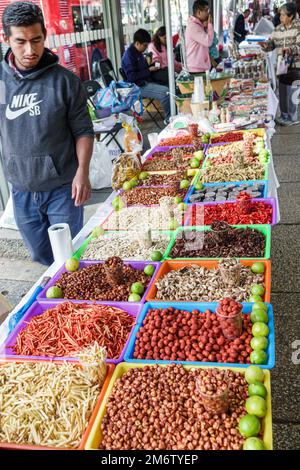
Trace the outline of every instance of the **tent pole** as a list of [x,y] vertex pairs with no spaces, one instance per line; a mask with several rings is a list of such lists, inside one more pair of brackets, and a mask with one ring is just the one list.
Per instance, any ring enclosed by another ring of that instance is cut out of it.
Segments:
[[174,95],[176,95],[175,80],[174,60],[173,49],[172,33],[171,18],[171,8],[169,0],[163,0],[165,16],[167,39],[168,64],[169,86],[170,98],[171,116],[176,116],[176,104],[174,99]]

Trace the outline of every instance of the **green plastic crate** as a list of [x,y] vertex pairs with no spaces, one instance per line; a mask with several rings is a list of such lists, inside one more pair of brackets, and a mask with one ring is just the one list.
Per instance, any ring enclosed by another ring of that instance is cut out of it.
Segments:
[[[165,259],[169,260],[188,259],[196,259],[194,260],[207,259],[205,260],[215,259],[219,260],[222,258],[171,258],[170,255],[176,241],[178,233],[185,231],[210,231],[212,227],[208,226],[202,226],[200,227],[181,227],[176,230],[173,234],[171,238],[170,242],[165,253]],[[242,259],[252,259],[256,260],[265,259],[270,259],[271,249],[271,227],[268,225],[234,225],[233,228],[248,228],[255,229],[259,231],[264,234],[266,242],[265,247],[265,253],[263,257],[259,258],[249,257],[251,258],[239,258]]]
[[[84,253],[88,246],[92,240],[92,235],[90,235],[73,255],[72,257],[78,259],[78,260],[83,259],[84,259]],[[155,230],[153,232],[158,232],[168,235],[171,241],[173,235],[173,231],[159,230]],[[105,234],[107,235],[111,234],[116,233],[120,234],[123,231],[106,231]],[[169,247],[170,243],[169,244],[165,252],[163,255],[163,259],[161,260],[165,260],[168,247]],[[124,231],[124,234],[128,234],[128,231]],[[147,260],[146,260],[144,261],[149,261]]]

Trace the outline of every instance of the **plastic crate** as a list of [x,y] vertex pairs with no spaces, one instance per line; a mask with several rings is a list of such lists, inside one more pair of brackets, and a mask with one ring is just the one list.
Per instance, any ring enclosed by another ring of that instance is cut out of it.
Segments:
[[[64,303],[60,301],[55,301],[51,302],[35,302],[30,308],[9,336],[8,336],[0,350],[0,358],[4,357],[20,359],[29,358],[33,359],[56,360],[65,360],[78,362],[77,358],[73,356],[52,357],[46,356],[26,356],[18,355],[13,352],[12,348],[16,343],[17,337],[22,330],[26,327],[32,318],[42,314],[45,311],[58,305]],[[126,349],[129,343],[130,337],[137,322],[143,306],[143,303],[130,303],[126,304],[117,302],[93,302],[73,301],[74,304],[85,304],[108,305],[113,307],[122,309],[135,318],[135,323],[131,330],[121,353],[118,359],[107,358],[107,363],[116,364],[123,361]]]
[[[39,301],[51,302],[54,300],[46,298],[46,293],[49,288],[55,285],[60,278],[63,273],[67,272],[65,266],[62,266],[58,271],[51,279],[46,286],[40,293],[37,297],[38,302]],[[134,269],[143,270],[146,266],[150,264],[155,266],[155,270],[154,274],[151,278],[148,286],[140,302],[144,302],[147,294],[153,281],[155,276],[159,269],[160,263],[154,262],[149,263],[145,262],[138,262],[130,261],[123,264],[127,265],[131,265]],[[94,261],[80,261],[79,269],[87,267],[91,265],[99,264],[103,264],[105,261]],[[64,299],[57,299],[55,300],[73,301],[77,301],[77,299],[68,299],[62,298]],[[123,305],[129,303],[124,301],[125,302],[118,302]],[[78,299],[81,300],[90,300],[88,299]]]
[[[107,373],[106,378],[101,390],[100,394],[93,411],[88,424],[81,441],[77,449],[64,448],[66,449],[53,447],[11,443],[4,442],[0,442],[0,449],[21,450],[84,450],[87,440],[87,439],[90,434],[95,420],[98,415],[98,412],[103,401],[110,382],[112,378],[115,367],[113,364],[107,364]],[[2,364],[9,363],[20,363],[29,362],[33,363],[42,362],[50,362],[45,360],[36,360],[28,358],[26,359],[0,359],[0,369]],[[53,361],[57,364],[61,364],[64,362],[60,360],[61,361]],[[75,363],[80,367],[80,364]]]
[[[165,259],[169,260],[186,259],[208,259],[206,260],[215,259],[220,260],[220,258],[193,258],[189,257],[181,258],[173,258],[170,256],[172,250],[175,245],[178,235],[183,232],[190,231],[199,231],[197,232],[211,231],[211,226],[203,226],[201,227],[181,227],[177,229],[175,233],[173,233],[169,244],[165,253]],[[257,258],[251,257],[253,258],[247,258],[243,257],[238,259],[250,259],[257,260],[266,259],[270,259],[271,247],[271,229],[269,225],[235,225],[237,226],[230,226],[237,229],[244,229],[249,228],[254,229],[264,234],[265,238],[265,252],[263,257]]]
[[[215,202],[210,202],[196,203],[189,205],[188,210],[185,214],[185,218],[184,225],[187,226],[196,225],[193,219],[194,219],[193,212],[193,208],[199,208],[199,213],[201,208],[203,208],[203,211],[201,211],[201,215],[203,215],[202,223],[197,224],[200,226],[204,224],[204,208],[210,206],[222,205],[227,204],[236,204],[236,201],[213,201]],[[270,225],[276,225],[278,222],[277,199],[273,198],[259,198],[254,200],[254,203],[262,202],[268,204],[272,206],[272,220]]]
[[[115,383],[119,379],[127,372],[131,369],[146,367],[147,363],[138,363],[134,364],[124,363],[120,363],[116,368],[106,392],[105,396],[86,443],[85,450],[97,450],[100,446],[102,437],[101,428],[101,424],[106,412],[106,405]],[[267,413],[265,417],[262,421],[263,427],[262,431],[263,433],[263,440],[266,450],[273,450],[272,417],[271,392],[270,373],[268,370],[264,370],[265,377],[264,384],[266,387],[268,394],[266,399],[267,401]],[[244,374],[246,370],[243,368],[225,368]],[[184,366],[185,369],[188,370],[196,366]],[[209,367],[201,367],[201,369],[206,369]],[[159,367],[166,367],[164,364]],[[148,364],[151,368],[152,364]],[[221,369],[225,367],[217,367]]]
[[[137,338],[137,334],[143,324],[144,321],[147,316],[150,309],[164,309],[172,307],[175,309],[183,310],[191,312],[194,310],[205,312],[205,310],[209,310],[214,314],[219,303],[201,303],[191,302],[187,303],[177,302],[149,302],[144,305],[138,323],[135,327],[125,353],[125,361],[136,363],[143,363],[145,362],[155,364],[155,363],[162,364],[168,364],[173,363],[203,366],[204,365],[214,367],[219,366],[234,367],[247,368],[250,364],[230,363],[208,362],[172,361],[152,360],[134,359],[133,355]],[[273,309],[270,303],[268,306],[268,310],[269,322],[268,320],[269,333],[268,337],[269,343],[268,348],[266,351],[268,355],[268,359],[267,364],[259,366],[264,369],[271,369],[275,367],[275,344],[274,321]],[[251,313],[253,303],[243,303],[243,314],[247,314]]]
[[[230,182],[224,183],[226,182],[212,183],[206,183],[203,185],[204,189],[208,189],[212,187],[225,187],[233,184],[237,186],[241,186],[245,184],[251,186],[259,184],[264,186],[262,197],[267,199],[268,195],[268,181],[264,180],[258,180],[256,181],[246,181],[234,182]],[[190,188],[184,202],[189,203],[193,203],[190,201],[190,197],[195,194],[196,190],[195,185],[197,184],[198,180],[199,179],[195,180],[193,184]],[[235,201],[235,199],[229,199],[225,202]],[[200,174],[201,173],[198,173],[198,179]],[[257,198],[253,199],[256,200]]]
[[[84,258],[84,254],[86,250],[91,242],[93,238],[91,236],[86,240],[84,241],[77,251],[73,254],[73,258],[80,260],[80,258]],[[119,233],[121,236],[122,232],[124,234],[128,234],[128,231],[106,231],[104,235],[103,236],[107,238],[109,243],[109,236],[110,234]],[[167,235],[169,238],[170,241],[173,233],[172,231],[162,230],[163,231],[158,230],[154,230],[153,233],[159,233]],[[163,255],[163,259],[165,259],[166,251],[168,247],[168,245]],[[134,260],[129,260],[125,258],[122,258],[123,260],[128,261],[132,261]],[[151,262],[151,260],[144,260],[147,261]]]
[[[146,301],[160,301],[165,303],[172,301],[172,299],[164,301],[159,300],[161,299],[156,299],[157,288],[156,287],[156,282],[167,274],[168,272],[190,266],[202,266],[208,269],[214,269],[218,267],[219,263],[217,260],[181,260],[177,261],[164,261],[160,267],[158,272],[155,277],[148,292],[146,297]],[[271,262],[268,260],[261,260],[265,267],[264,279],[265,285],[265,294],[263,300],[265,302],[270,302],[271,290]],[[245,259],[240,261],[243,266],[251,266],[257,261],[253,260]],[[183,303],[190,302],[190,299],[186,299],[188,300]],[[200,304],[202,302],[196,302]]]

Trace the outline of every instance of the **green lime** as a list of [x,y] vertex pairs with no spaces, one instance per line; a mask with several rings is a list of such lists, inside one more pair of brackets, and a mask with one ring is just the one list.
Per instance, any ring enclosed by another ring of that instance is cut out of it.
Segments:
[[251,268],[252,272],[256,274],[263,274],[265,272],[265,268],[264,263],[260,262],[257,262],[253,264]]
[[250,344],[251,348],[255,351],[262,350],[266,350],[268,347],[269,342],[267,338],[265,337],[253,337],[251,340]]
[[262,297],[261,297],[258,295],[252,295],[250,296],[248,301],[252,303],[253,302],[257,302],[262,301]]
[[196,191],[200,191],[204,189],[204,184],[200,182],[195,185],[195,189]]
[[265,293],[265,289],[263,285],[255,284],[257,285],[253,285],[251,289],[251,293],[254,295],[257,295],[262,297]]
[[264,382],[264,372],[260,367],[256,366],[250,366],[246,369],[245,374],[245,379],[249,385],[250,384],[257,382]]
[[201,161],[202,160],[204,159],[204,154],[203,150],[199,150],[199,151],[194,152],[193,156],[195,157],[193,158],[196,158]]
[[255,416],[248,414],[240,419],[239,424],[239,431],[242,436],[248,438],[248,437],[257,436],[260,432],[261,428],[261,424],[259,419]]
[[151,260],[155,262],[159,262],[163,258],[163,254],[159,251],[154,251],[151,255]]
[[185,212],[187,209],[187,204],[183,203],[181,203],[177,206],[178,208],[181,212]]
[[187,180],[182,180],[180,183],[180,189],[188,189],[190,185],[190,182]]
[[112,205],[114,208],[119,205],[120,198],[118,195],[117,197],[113,199],[112,204]]
[[192,158],[190,161],[190,167],[194,169],[199,168],[200,166],[200,161],[196,158]]
[[252,335],[255,337],[267,337],[269,333],[269,329],[267,325],[265,323],[259,322],[255,322],[252,328]]
[[243,450],[248,451],[265,450],[265,448],[264,444],[262,440],[256,437],[251,437],[247,439],[246,440],[243,445]]
[[142,283],[138,282],[137,282],[133,284],[132,284],[131,288],[131,292],[134,294],[142,295],[144,292],[144,287]]
[[253,311],[252,311],[250,315],[251,321],[253,323],[259,322],[268,323],[268,313],[264,310],[260,309],[259,311],[258,309]]
[[188,172],[188,176],[196,176],[197,174],[197,169],[189,169]]
[[260,396],[263,398],[266,398],[267,396],[267,390],[264,384],[263,384],[259,382],[254,382],[254,383],[249,385],[248,390],[248,395],[251,396],[255,395]]
[[268,305],[263,302],[258,302],[254,303],[252,307],[252,311],[256,310],[260,310],[261,309],[266,311],[267,313],[268,309]]
[[137,179],[135,178],[134,178],[130,180],[131,187],[133,188],[137,186],[138,186],[139,183]]
[[98,226],[94,228],[91,235],[93,239],[97,238],[105,234],[105,229],[104,231],[103,227]]
[[176,205],[181,203],[182,201],[183,200],[179,197],[177,195],[174,199],[174,202]]
[[174,219],[170,221],[169,226],[169,230],[176,230],[178,226],[178,223],[176,219]]
[[149,173],[145,172],[141,172],[139,175],[139,179],[141,180],[145,180],[149,177]]
[[[252,396],[247,399],[245,405],[247,413],[251,415],[258,416],[256,417],[261,418],[265,417],[267,410],[267,405],[265,399],[259,396],[255,395],[256,396]],[[245,436],[248,437],[252,437],[250,436]]]
[[65,267],[67,271],[74,272],[78,270],[80,264],[78,260],[74,258],[71,258],[67,260],[65,264]]
[[141,300],[141,299],[140,295],[136,294],[131,294],[128,299],[129,302],[140,302]]
[[147,265],[144,269],[144,273],[148,276],[153,276],[153,275],[155,271],[155,266],[151,265]]
[[132,188],[132,183],[130,181],[126,181],[123,185],[123,190],[126,191],[131,190]]
[[251,352],[250,357],[250,361],[253,365],[254,364],[262,365],[267,363],[268,357],[267,353],[263,350],[255,350]]
[[119,211],[125,207],[123,200],[120,198],[114,206],[115,211]]
[[62,298],[63,297],[63,293],[61,288],[57,286],[53,286],[49,288],[48,289],[46,293],[46,297],[52,299],[58,298]]

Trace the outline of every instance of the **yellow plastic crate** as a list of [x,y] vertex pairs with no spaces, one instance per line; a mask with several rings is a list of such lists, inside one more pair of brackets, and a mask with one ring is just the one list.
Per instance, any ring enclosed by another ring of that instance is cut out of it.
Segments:
[[[116,380],[122,377],[122,375],[130,369],[137,368],[142,368],[148,366],[153,367],[155,364],[137,363],[132,363],[132,364],[123,362],[123,363],[118,364],[114,372],[98,413],[93,426],[86,442],[85,450],[98,450],[102,439],[101,424],[106,412],[106,404],[111,393]],[[273,444],[272,421],[271,396],[270,372],[268,370],[264,370],[265,378],[264,384],[268,392],[267,399],[267,413],[262,422],[263,424],[263,439],[266,450],[273,450]],[[227,369],[245,374],[245,368],[225,368]],[[189,370],[193,368],[209,369],[209,367],[184,366],[185,370]],[[160,367],[166,367],[166,365],[160,365]],[[218,367],[216,368],[222,369],[222,367]]]

